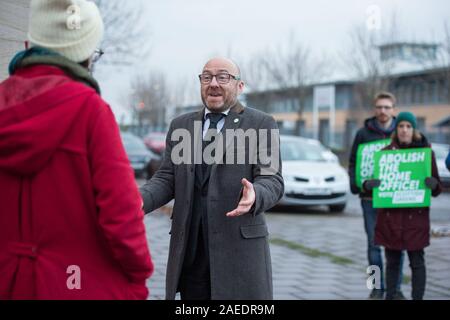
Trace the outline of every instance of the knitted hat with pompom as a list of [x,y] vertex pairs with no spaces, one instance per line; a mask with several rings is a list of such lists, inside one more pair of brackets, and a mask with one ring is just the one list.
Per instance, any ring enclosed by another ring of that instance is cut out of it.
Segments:
[[37,46],[46,48],[59,53],[72,61],[79,63],[88,59],[94,52],[97,48],[102,38],[104,30],[103,22],[97,6],[93,2],[84,0],[32,0],[30,6],[30,14],[28,38],[30,42],[31,46]]

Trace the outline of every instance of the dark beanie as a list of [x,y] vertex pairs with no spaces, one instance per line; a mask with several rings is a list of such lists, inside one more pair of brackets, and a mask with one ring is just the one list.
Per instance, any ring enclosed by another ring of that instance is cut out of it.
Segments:
[[417,123],[416,118],[414,114],[410,112],[403,112],[399,113],[396,119],[396,125],[397,127],[399,123],[403,121],[408,121],[415,130],[417,126]]

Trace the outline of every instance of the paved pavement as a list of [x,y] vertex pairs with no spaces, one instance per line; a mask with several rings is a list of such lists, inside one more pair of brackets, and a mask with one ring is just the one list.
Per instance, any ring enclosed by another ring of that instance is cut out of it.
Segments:
[[[284,212],[272,212],[267,214],[267,218],[270,234],[273,269],[274,299],[366,299],[370,291],[366,285],[367,276],[366,271],[366,240],[361,212],[357,198],[352,197],[345,213],[332,214],[320,209],[307,209],[306,213]],[[148,282],[150,290],[150,299],[164,299],[165,283],[165,273],[169,240],[169,223],[168,213],[159,211],[146,216],[145,220],[149,242],[155,266],[155,273]],[[427,285],[425,299],[450,299],[450,237],[432,237],[431,244],[426,250],[427,276]],[[432,210],[432,226],[450,226],[450,195],[446,194]],[[407,259],[405,259],[403,292],[409,299],[411,290],[410,280],[411,274]]]

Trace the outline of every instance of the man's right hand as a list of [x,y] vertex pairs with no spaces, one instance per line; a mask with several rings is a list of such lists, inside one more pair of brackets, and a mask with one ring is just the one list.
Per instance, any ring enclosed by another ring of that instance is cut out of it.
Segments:
[[368,191],[371,191],[375,188],[380,186],[381,184],[381,180],[377,179],[372,179],[364,181],[363,186],[364,189]]

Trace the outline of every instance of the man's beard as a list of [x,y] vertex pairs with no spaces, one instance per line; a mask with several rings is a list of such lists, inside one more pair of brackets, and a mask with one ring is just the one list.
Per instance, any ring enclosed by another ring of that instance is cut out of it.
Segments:
[[215,112],[223,112],[234,106],[237,102],[237,98],[232,101],[228,103],[225,100],[221,107],[211,107],[207,105],[206,99],[202,98],[203,104],[208,110]]

